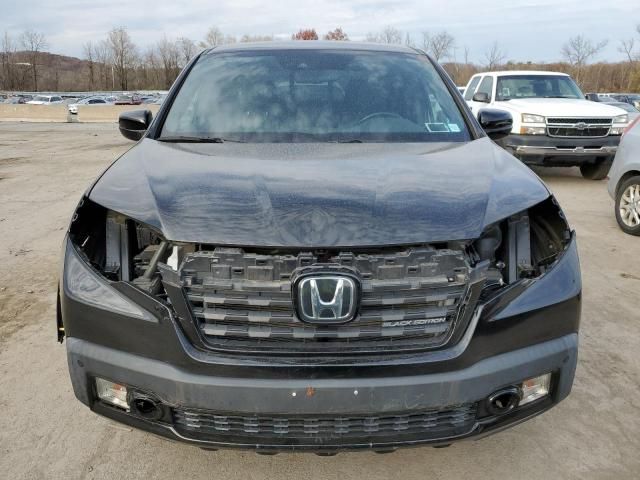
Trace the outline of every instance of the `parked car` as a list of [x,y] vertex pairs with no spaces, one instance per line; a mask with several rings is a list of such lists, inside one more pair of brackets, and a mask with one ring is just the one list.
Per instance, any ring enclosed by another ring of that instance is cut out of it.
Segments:
[[598,93],[586,93],[585,95],[585,99],[596,102],[602,102],[603,100]]
[[157,105],[161,105],[163,103],[167,96],[167,94],[162,94],[158,96],[153,103],[153,104]]
[[62,104],[63,100],[61,96],[51,95],[35,95],[33,99],[26,102],[27,104],[38,105],[43,105]]
[[604,102],[608,105],[614,106],[619,108],[627,112],[629,119],[630,123],[634,121],[640,115],[640,111],[632,105],[628,103],[615,101]]
[[581,297],[581,279],[575,238],[555,198],[536,175],[492,140],[511,132],[511,116],[502,110],[479,111],[479,121],[470,114],[445,71],[431,58],[409,47],[335,42],[225,45],[199,54],[177,82],[155,121],[148,110],[121,113],[118,126],[125,137],[138,141],[91,185],[74,213],[64,243],[57,320],[59,340],[65,340],[74,395],[96,413],[163,436],[208,448],[241,447],[267,453],[298,450],[332,453],[345,449],[370,449],[382,452],[409,445],[441,445],[502,430],[548,410],[569,395],[576,366]]
[[627,94],[623,94],[626,98],[625,102],[630,104],[634,106],[636,109],[640,110],[640,94],[635,94],[625,93]]
[[471,78],[466,91],[465,98],[473,112],[477,114],[481,108],[491,107],[510,113],[514,118],[512,134],[501,140],[500,144],[518,158],[529,165],[560,166],[579,166],[582,174],[586,178],[597,180],[605,178],[615,154],[622,132],[628,123],[628,115],[624,110],[605,104],[588,101],[569,75],[553,72],[517,71],[479,73]]
[[626,93],[601,93],[597,95],[600,97],[601,101],[608,102],[616,101],[630,104],[640,110],[640,94]]
[[121,95],[117,97],[115,101],[115,105],[140,105],[142,102],[141,98],[137,95],[133,94],[135,95]]
[[87,97],[80,100],[75,103],[68,105],[68,110],[70,114],[78,114],[78,105],[109,105],[109,102],[103,97],[94,96],[96,97]]
[[29,100],[25,98],[20,96],[14,96],[16,97],[11,97],[5,100],[4,103],[7,104],[24,104]]
[[615,217],[621,229],[625,232],[632,235],[640,236],[640,116],[636,118],[625,131],[609,175],[608,192],[615,202]]

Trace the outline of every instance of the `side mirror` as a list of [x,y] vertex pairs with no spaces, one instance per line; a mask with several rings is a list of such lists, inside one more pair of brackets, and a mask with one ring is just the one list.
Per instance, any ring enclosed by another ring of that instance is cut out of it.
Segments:
[[121,113],[119,117],[119,129],[121,133],[125,138],[136,141],[141,140],[152,121],[152,113],[148,110],[136,110],[134,111],[129,111]]
[[493,109],[481,109],[478,114],[478,119],[482,128],[489,137],[493,140],[498,140],[507,136],[511,133],[513,125],[513,119],[510,113],[501,110]]
[[490,103],[490,99],[488,94],[484,92],[478,92],[473,95],[472,100],[476,102],[485,103]]

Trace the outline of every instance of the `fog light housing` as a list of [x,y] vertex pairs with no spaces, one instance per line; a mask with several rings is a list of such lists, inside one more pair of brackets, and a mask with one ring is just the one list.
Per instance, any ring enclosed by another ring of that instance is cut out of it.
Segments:
[[551,375],[552,374],[548,373],[543,375],[526,380],[521,385],[522,397],[519,403],[520,406],[530,403],[543,397],[549,394],[550,391]]
[[101,400],[109,404],[126,410],[130,410],[130,406],[127,400],[127,386],[96,377],[95,380],[97,396]]

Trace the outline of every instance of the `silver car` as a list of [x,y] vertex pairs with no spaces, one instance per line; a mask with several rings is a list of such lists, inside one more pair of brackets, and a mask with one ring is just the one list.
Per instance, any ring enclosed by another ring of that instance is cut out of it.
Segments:
[[621,229],[628,234],[640,236],[640,117],[637,117],[627,128],[624,132],[612,166],[609,173],[608,191],[615,202],[615,213],[617,221]]
[[68,110],[70,114],[78,114],[78,105],[107,105],[110,103],[104,97],[96,96],[86,97],[78,101],[68,105]]

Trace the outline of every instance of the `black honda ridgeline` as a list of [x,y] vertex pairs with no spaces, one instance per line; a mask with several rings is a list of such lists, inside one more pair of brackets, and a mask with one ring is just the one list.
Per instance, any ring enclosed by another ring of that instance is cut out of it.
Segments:
[[203,51],[184,69],[154,120],[148,111],[122,113],[118,124],[124,137],[140,141],[107,169],[86,193],[74,213],[65,242],[57,321],[59,340],[67,339],[68,365],[76,397],[97,413],[135,427],[206,448],[241,447],[264,453],[297,450],[328,454],[345,449],[393,450],[400,446],[442,445],[495,432],[542,413],[569,395],[576,367],[581,299],[581,280],[575,237],[554,197],[534,173],[491,141],[512,130],[508,114],[487,110],[474,119],[447,74],[423,52],[406,47],[334,42],[293,42],[236,45]]

